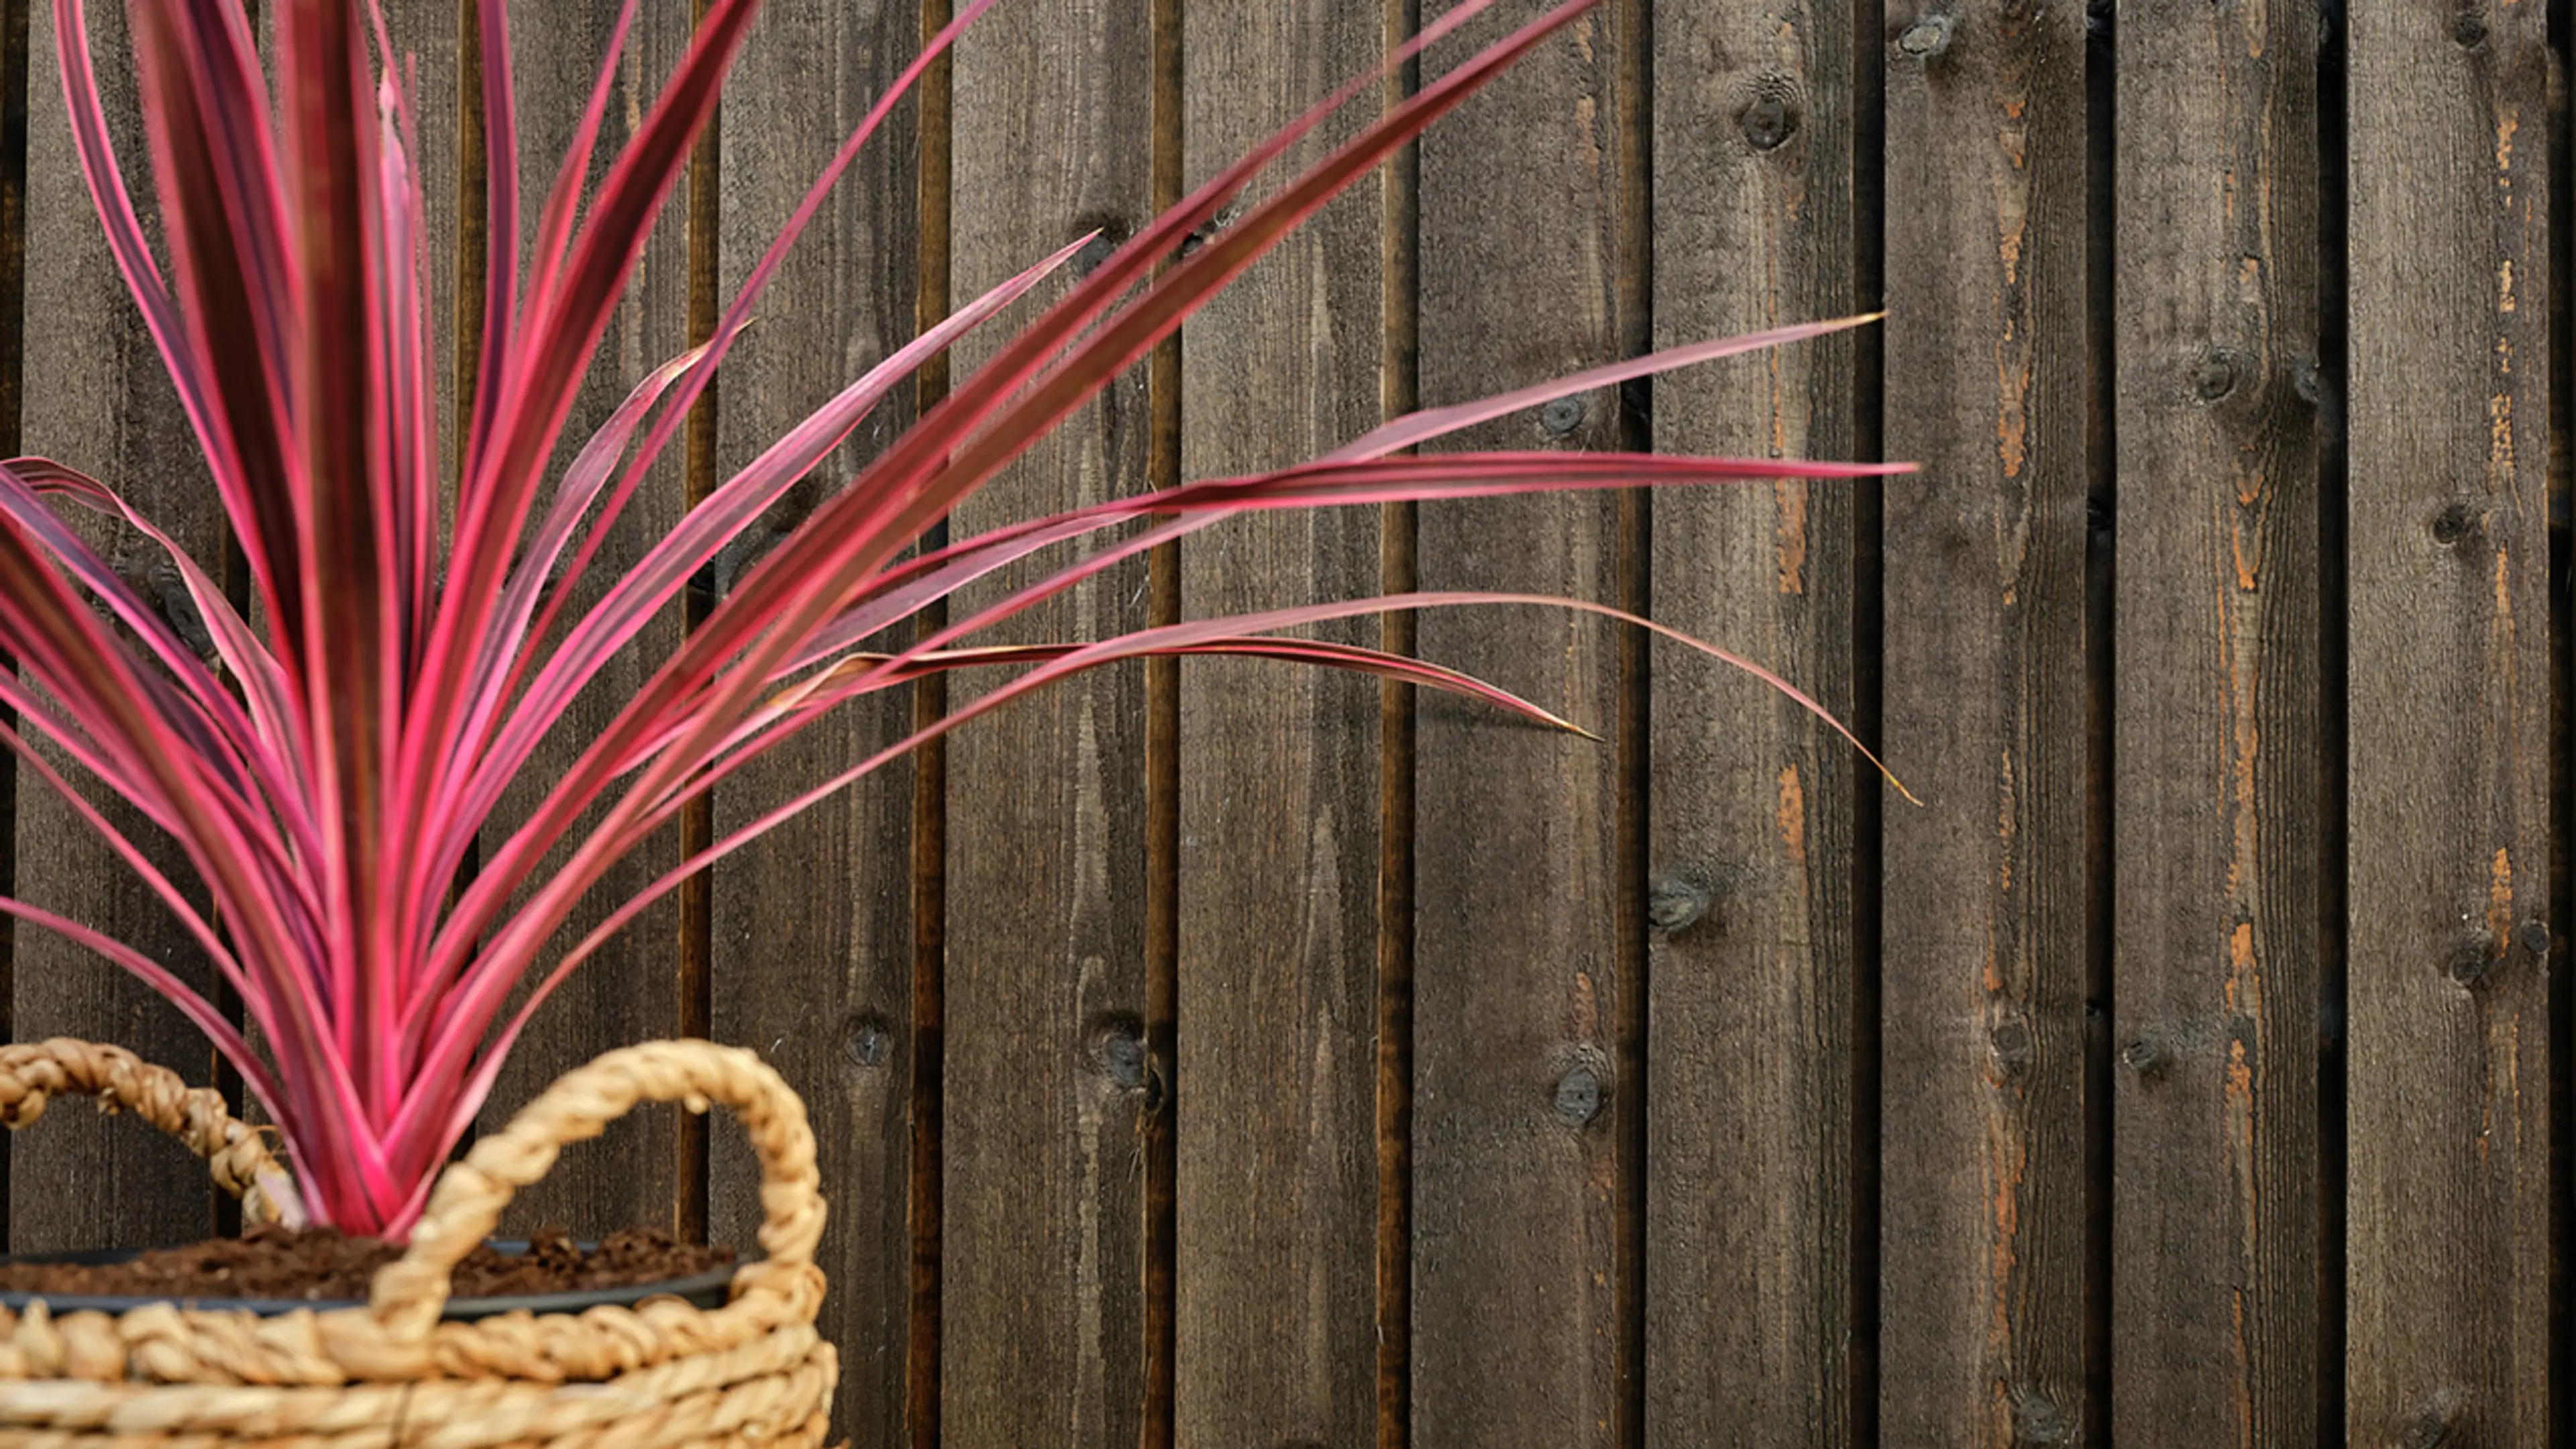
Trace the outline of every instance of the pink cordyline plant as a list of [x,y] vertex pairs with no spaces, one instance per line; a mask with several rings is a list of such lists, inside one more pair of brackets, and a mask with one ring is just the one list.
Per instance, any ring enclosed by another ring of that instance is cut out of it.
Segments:
[[[923,360],[1041,284],[1083,244],[1041,260],[869,371],[715,491],[579,617],[563,617],[602,537],[710,380],[786,248],[905,89],[993,0],[970,2],[859,125],[705,342],[646,377],[548,488],[547,466],[612,310],[710,114],[758,0],[714,0],[663,93],[593,195],[582,191],[636,0],[626,0],[588,105],[543,205],[525,274],[505,259],[489,269],[477,387],[460,429],[452,525],[443,521],[415,125],[380,19],[349,0],[274,0],[273,91],[236,0],[128,0],[169,274],[154,259],[111,145],[79,0],[52,0],[76,150],[116,259],[202,447],[266,626],[255,630],[201,566],[106,485],[45,459],[0,463],[0,644],[20,671],[0,674],[8,746],[138,873],[209,957],[265,1043],[265,1059],[222,1012],[140,950],[20,900],[0,909],[81,942],[149,983],[206,1032],[279,1126],[302,1186],[283,1190],[295,1213],[354,1232],[403,1236],[532,1009],[616,928],[707,864],[940,731],[1068,673],[1139,656],[1235,653],[1343,667],[1464,693],[1557,725],[1527,701],[1425,662],[1273,632],[1352,614],[1522,597],[1416,593],[1193,622],[1045,648],[978,647],[977,632],[1094,572],[1240,511],[1664,483],[1879,474],[1886,466],[1571,453],[1404,454],[1411,445],[1574,391],[1849,326],[1856,318],[1679,349],[1480,402],[1412,414],[1296,469],[1192,483],[1009,526],[907,557],[923,531],[1142,356],[1307,215],[1594,1],[1563,2],[1394,105],[1185,254],[1182,245],[1334,110],[1374,91],[1386,72],[1353,83],[1148,226],[1046,308],[749,571],[557,779],[522,825],[494,836],[462,889],[459,868],[549,729],[601,668]],[[732,773],[845,700],[963,664],[1022,666],[1010,682],[683,861],[550,964],[542,948],[607,869]],[[212,639],[212,661],[199,654],[52,509],[60,501],[110,516],[168,550]],[[481,0],[491,236],[518,237],[520,217],[506,0]],[[861,647],[967,584],[1046,550],[1069,554],[1048,574],[885,655]],[[40,736],[179,846],[204,900],[164,874],[28,736]],[[1401,50],[1392,67],[1487,6],[1469,0]]]

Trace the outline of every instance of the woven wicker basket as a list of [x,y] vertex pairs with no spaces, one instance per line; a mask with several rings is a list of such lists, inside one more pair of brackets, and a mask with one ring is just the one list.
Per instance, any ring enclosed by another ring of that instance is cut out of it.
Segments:
[[[656,1446],[812,1446],[823,1442],[837,1361],[813,1327],[825,1280],[811,1259],[825,1216],[804,1106],[776,1074],[749,1051],[680,1040],[617,1050],[567,1075],[444,1174],[404,1256],[378,1273],[368,1307],[267,1316],[155,1304],[119,1314],[0,1311],[0,1446],[126,1446],[155,1449],[261,1445],[277,1449],[474,1449],[490,1445],[652,1449]],[[472,1322],[441,1322],[451,1266],[489,1234],[512,1192],[543,1177],[564,1144],[590,1138],[641,1100],[726,1105],[742,1120],[762,1162],[765,1259],[740,1268],[726,1306],[705,1311],[668,1298],[571,1314],[514,1313]],[[259,1133],[228,1116],[222,1098],[117,1049],[61,1040],[0,1048],[0,1121],[15,1129],[35,1120],[49,1097],[80,1093],[135,1114],[186,1142],[255,1219],[268,1213],[256,1179],[277,1169]]]

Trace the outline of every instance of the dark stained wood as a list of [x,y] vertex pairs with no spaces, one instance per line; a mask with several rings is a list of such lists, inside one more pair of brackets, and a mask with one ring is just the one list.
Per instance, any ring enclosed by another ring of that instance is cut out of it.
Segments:
[[[409,86],[421,152],[415,159],[427,208],[425,323],[432,337],[432,391],[439,421],[440,454],[451,477],[458,465],[455,441],[458,332],[451,322],[458,314],[460,297],[458,269],[460,221],[459,135],[462,27],[455,0],[394,0],[383,7],[395,65]],[[470,294],[479,307],[479,289]]]
[[[28,0],[0,0],[0,456],[21,453],[26,239],[25,221],[30,21]],[[0,774],[0,892],[16,893],[15,871],[18,768],[14,755]],[[7,1243],[7,1154],[0,1151],[0,1247]],[[16,934],[14,923],[0,930],[0,973],[10,972]],[[14,977],[0,974],[0,1010],[14,1009]],[[0,1037],[8,1034],[6,1023],[0,1023]]]
[[[1378,686],[1369,678],[1211,660],[1183,667],[1181,696],[1180,1081],[1177,1429],[1181,1444],[1368,1443],[1375,1429],[1375,1061],[1379,831]],[[1182,468],[1194,478],[1293,464],[1365,431],[1380,419],[1381,185],[1372,178],[1203,311],[1184,332]],[[1194,9],[1185,39],[1187,180],[1195,185],[1377,58],[1384,41],[1374,8],[1313,0],[1302,4]],[[1181,594],[1191,617],[1378,591],[1380,518],[1373,508],[1241,518],[1184,542]],[[1329,637],[1374,646],[1380,626],[1353,619]]]
[[[205,563],[220,558],[222,511],[160,358],[113,264],[75,158],[61,97],[52,6],[33,15],[26,209],[26,314],[30,336],[43,338],[45,363],[23,374],[23,444],[29,452],[54,457],[117,487]],[[213,1188],[186,1151],[133,1124],[71,1111],[11,1140],[9,1247],[22,1252],[183,1242],[203,1237],[214,1227]],[[106,961],[47,933],[21,925],[15,932],[12,1030],[29,1041],[63,1034],[120,1044],[201,1084],[213,1081],[213,1049],[175,1009]],[[17,802],[17,890],[22,897],[127,941],[209,990],[215,973],[154,896],[40,781],[28,778]],[[121,6],[91,6],[92,48],[138,210],[155,211]],[[147,540],[101,527],[85,534],[137,579],[148,564]],[[110,806],[109,818],[140,841],[151,827],[131,808]],[[185,857],[165,842],[152,856],[175,879],[188,880]]]
[[[866,1446],[905,1443],[912,966],[907,849],[911,770],[901,763],[831,799],[717,867],[712,879],[711,972],[713,1035],[760,1050],[803,1095],[816,1128],[831,1211],[821,1257],[832,1284],[823,1330],[842,1350],[837,1431]],[[725,477],[912,334],[916,147],[908,120],[874,140],[772,282],[759,316],[724,369],[717,460]],[[748,41],[725,103],[721,295],[726,304],[846,135],[917,48],[918,7],[772,0]],[[843,710],[718,792],[716,829],[727,831],[897,738],[910,713],[901,691]],[[713,1237],[748,1244],[760,1218],[757,1167],[737,1130],[719,1122],[711,1135]],[[912,416],[910,387],[905,385],[789,498],[780,518],[801,518],[811,500],[839,487]]]
[[[943,1430],[948,1444],[1131,1445],[1139,1441],[1143,1395],[1144,1118],[1172,1088],[1145,1053],[1143,673],[1121,668],[1016,703],[957,734],[948,753]],[[1093,227],[1115,242],[1142,226],[1150,203],[1151,33],[1148,7],[996,8],[962,44],[955,63],[953,293],[964,301]],[[956,514],[956,536],[1139,489],[1147,469],[1148,407],[1140,366]],[[994,632],[994,641],[1107,636],[1145,623],[1147,573],[1141,562],[1109,571]],[[961,612],[1034,575],[1025,567],[959,601]],[[989,336],[959,351],[959,376],[991,352]],[[960,677],[950,687],[959,704],[990,682]]]
[[[1854,790],[1867,764],[1814,717],[1757,682],[1667,640],[1653,649],[1649,872],[1651,1020],[1647,1058],[1646,1442],[1674,1446],[1707,1443],[1712,1423],[1753,1420],[1781,1442],[1846,1443],[1852,1435],[1853,1256]],[[1653,326],[1663,346],[1854,311],[1852,6],[1656,7]],[[1855,484],[1781,482],[1663,494],[1652,499],[1652,606],[1657,619],[1760,660],[1849,717]],[[1854,339],[1845,337],[1657,379],[1653,394],[1657,451],[1848,458],[1854,445]]]
[[2118,22],[2116,316],[2118,479],[2115,984],[2112,1433],[2119,1441],[2270,1446],[2314,1442],[2318,1401],[2318,737],[2315,14],[2301,7],[2230,10],[2178,4],[2124,9]]
[[[666,897],[584,965],[538,1013],[496,1087],[482,1120],[496,1127],[562,1072],[616,1046],[678,1035],[682,1021],[676,903]],[[628,1116],[513,1203],[506,1222],[524,1229],[555,1225],[597,1234],[632,1225],[676,1226],[682,1197],[679,1109],[659,1108]],[[511,33],[518,87],[524,256],[561,155],[590,92],[615,14],[613,7],[513,8]],[[685,180],[636,270],[629,296],[611,322],[553,462],[558,473],[640,378],[687,347],[688,255]],[[681,615],[675,604],[593,682],[546,741],[496,812],[487,840],[506,833],[680,641]],[[591,185],[603,176],[685,48],[692,22],[688,0],[648,0],[637,17],[593,162]],[[675,446],[644,482],[602,546],[566,617],[589,605],[682,515],[685,482]],[[554,940],[559,951],[681,859],[676,829],[638,850],[602,881]],[[512,256],[494,236],[490,265],[505,265]]]
[[2553,136],[2546,17],[2523,4],[2459,12],[2356,6],[2350,55],[2350,938],[2349,1441],[2539,1444],[2550,1434],[2551,1133],[2549,992],[2550,748],[2550,653],[2547,509]]
[[2084,1423],[2086,938],[2084,669],[2087,496],[2085,29],[2081,9],[1891,4],[1887,24],[1886,455],[1923,465],[1884,488],[1884,741],[1886,757],[1925,805],[1889,798],[1885,812],[1880,1340],[1882,1442],[1921,1446],[2045,1442]]
[[[1528,610],[1423,618],[1420,645],[1601,729],[1610,746],[1539,734],[1443,697],[1411,702],[1341,678],[1218,662],[1182,674],[1176,848],[1149,821],[1145,674],[1112,672],[974,725],[955,743],[952,805],[901,766],[808,817],[637,924],[545,1012],[493,1103],[500,1114],[596,1050],[688,1026],[706,981],[712,1031],[778,1059],[813,1106],[833,1204],[826,1325],[843,1353],[839,1425],[859,1445],[1156,1443],[1339,1445],[1879,1443],[2507,1444],[2564,1439],[2565,1203],[2553,1200],[2548,931],[2554,690],[2547,534],[2552,155],[2545,6],[2120,8],[2112,210],[2086,214],[2087,9],[2001,0],[1770,7],[1612,0],[1196,320],[1181,356],[1181,463],[1194,475],[1284,462],[1346,438],[1410,396],[1453,402],[1640,348],[1855,307],[1854,191],[1885,70],[1885,453],[1927,465],[1884,489],[1883,660],[1850,650],[1867,489],[1750,487],[1631,503],[1603,496],[1428,509],[1247,520],[1190,543],[1176,590],[1190,615],[1421,582],[1635,599],[1855,710],[1876,663],[1888,757],[1927,804],[1885,800],[1880,878],[1867,881],[1870,772],[1807,718],[1701,658]],[[951,277],[938,203],[954,182],[959,300],[1087,229],[1139,225],[1178,130],[1194,180],[1378,52],[1408,3],[1002,5],[960,62],[954,144],[900,121],[811,234],[738,354],[695,472],[665,465],[600,561],[613,574],[703,486],[899,341]],[[0,294],[23,243],[26,366],[0,296],[0,433],[128,486],[212,563],[221,529],[194,445],[101,245],[60,114],[49,3],[0,0],[31,62],[0,114],[28,125],[23,206],[0,197]],[[734,281],[941,2],[772,0],[727,107],[719,192],[674,200],[566,446],[689,335],[693,276]],[[1867,441],[1848,340],[1668,380],[1511,419],[1461,444],[1843,453]],[[201,1169],[149,1133],[71,1112],[10,1144],[10,1248],[193,1238],[219,1221]],[[571,1156],[513,1219],[595,1230],[643,1219],[743,1238],[757,1206],[737,1133],[713,1123],[709,1178],[668,1112]],[[470,344],[479,198],[458,0],[398,0],[388,20],[419,63],[436,316]],[[115,1039],[209,1081],[210,1050],[148,992],[40,931],[15,931],[6,993],[13,1035]],[[1174,406],[1138,369],[958,520],[961,532],[1147,486]],[[159,910],[39,787],[0,811],[18,889],[201,972]],[[2320,352],[2318,26],[2349,9],[2349,497],[2318,488],[2341,383]],[[615,7],[516,5],[530,230]],[[839,718],[724,792],[722,825],[889,736],[914,701]],[[2109,640],[2085,624],[2087,429],[2116,431],[2116,594]],[[1169,604],[1135,564],[1047,607],[1008,638],[1114,633]],[[651,0],[612,106],[602,165],[680,54],[692,0]],[[2109,884],[2113,960],[2106,1093],[2086,1073],[2088,893]],[[681,635],[677,605],[547,747],[543,779]],[[2349,958],[2350,1057],[2320,1078],[2322,972]],[[781,514],[792,519],[913,416],[900,395]],[[131,109],[121,5],[89,6],[112,93]],[[2087,657],[2115,660],[2113,735],[2087,745]],[[678,833],[632,862],[574,930],[677,859]],[[1881,893],[1880,1061],[1865,987],[1871,892]],[[2087,289],[2109,286],[2110,338],[2085,335]],[[2088,820],[2085,769],[2115,770]]]
[[[1620,755],[1604,745],[1526,728],[1442,696],[1420,701],[1417,819],[1413,1442],[1421,1446],[1617,1444],[1627,1431],[1618,1266],[1620,994],[1638,989],[1618,913],[1634,909],[1634,883],[1621,877]],[[1423,139],[1420,168],[1420,391],[1432,407],[1600,362],[1642,341],[1622,286],[1632,238],[1619,208],[1625,148],[1622,48],[1643,43],[1625,6],[1588,13]],[[1423,507],[1418,542],[1421,586],[1545,591],[1608,601],[1623,597],[1619,501],[1608,494]],[[1420,653],[1487,678],[1608,735],[1620,719],[1620,641],[1600,620],[1521,609],[1431,612],[1420,618]],[[1472,430],[1457,447],[1614,447],[1623,437],[1618,397],[1603,392]]]

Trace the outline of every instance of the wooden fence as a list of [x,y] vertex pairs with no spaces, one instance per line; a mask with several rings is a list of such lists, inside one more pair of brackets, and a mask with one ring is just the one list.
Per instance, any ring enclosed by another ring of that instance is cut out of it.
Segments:
[[[1908,457],[1924,470],[1898,482],[1261,517],[1095,581],[1012,630],[1032,638],[1394,587],[1545,589],[1627,604],[1773,666],[1856,723],[1925,803],[1910,806],[1797,708],[1689,652],[1528,609],[1394,620],[1383,635],[1593,724],[1597,746],[1349,680],[1239,663],[1109,673],[1009,711],[818,810],[634,927],[547,1012],[499,1101],[612,1044],[685,1030],[758,1046],[805,1092],[824,1142],[843,1428],[859,1445],[2564,1445],[2567,1001],[2548,967],[2566,929],[2564,394],[2567,190],[2555,6],[2532,0],[2297,4],[1984,0],[1613,0],[1340,204],[968,510],[958,528],[1310,454],[1385,417],[1674,342],[1884,305],[1880,331],[1560,403],[1479,431],[1478,444]],[[822,215],[676,462],[608,545],[615,558],[927,318],[1090,227],[1115,237],[1378,54],[1418,16],[1409,0],[1006,0]],[[211,557],[217,512],[71,167],[45,0],[4,0],[0,451],[53,453],[128,485]],[[948,0],[770,0],[711,144],[613,326],[584,417],[687,342]],[[18,1251],[184,1238],[216,1222],[203,1183],[164,1146],[66,1121],[10,1145],[7,1244]],[[753,1178],[731,1133],[667,1115],[620,1128],[527,1202],[523,1221],[745,1233]],[[418,52],[445,315],[510,239],[483,235],[470,6],[394,0],[398,46]],[[9,958],[10,1033],[99,1035],[210,1073],[209,1051],[175,1016],[62,942],[20,931]],[[14,795],[14,890],[186,957],[139,892],[32,781]],[[614,5],[516,6],[529,183],[572,124]],[[698,839],[938,706],[929,697],[853,713],[715,799]],[[684,43],[686,0],[646,0],[612,117],[634,115]],[[912,399],[863,428],[816,489],[895,434]],[[104,55],[122,56],[118,4],[92,0]],[[637,886],[680,857],[673,838],[620,877]]]

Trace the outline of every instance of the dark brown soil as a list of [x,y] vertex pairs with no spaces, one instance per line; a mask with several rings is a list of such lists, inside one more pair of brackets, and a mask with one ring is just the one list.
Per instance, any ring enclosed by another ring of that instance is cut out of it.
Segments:
[[[345,1300],[366,1298],[376,1270],[402,1250],[374,1239],[345,1237],[330,1229],[289,1230],[263,1225],[236,1239],[213,1239],[190,1246],[149,1251],[128,1262],[107,1265],[0,1263],[0,1290],[88,1296]],[[681,1243],[660,1232],[623,1231],[584,1254],[562,1233],[540,1234],[525,1255],[503,1255],[488,1247],[476,1249],[453,1273],[453,1298],[482,1298],[594,1290],[664,1282],[710,1272],[734,1261],[732,1250]]]

